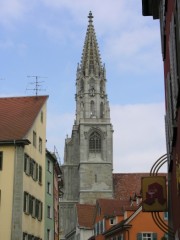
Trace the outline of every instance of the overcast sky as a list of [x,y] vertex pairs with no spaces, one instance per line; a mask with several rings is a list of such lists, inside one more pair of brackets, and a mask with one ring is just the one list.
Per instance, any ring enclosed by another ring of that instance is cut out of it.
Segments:
[[[148,17],[142,17],[142,11],[141,0],[30,0],[0,0],[0,7],[0,96],[26,96],[35,94],[33,84],[35,78],[26,76],[38,76],[41,83],[39,95],[49,95],[47,123],[47,147],[52,152],[55,145],[63,164],[64,142],[67,133],[70,137],[75,115],[75,85],[77,64],[80,62],[88,23],[88,15],[91,10],[94,17],[93,21],[102,59],[106,66],[107,76],[107,90],[111,111],[111,119],[114,130],[114,137],[113,141],[114,147],[114,172],[148,172],[155,161],[166,152],[164,118],[164,100],[163,67],[161,52],[159,21]],[[166,170],[166,165],[162,170]]]

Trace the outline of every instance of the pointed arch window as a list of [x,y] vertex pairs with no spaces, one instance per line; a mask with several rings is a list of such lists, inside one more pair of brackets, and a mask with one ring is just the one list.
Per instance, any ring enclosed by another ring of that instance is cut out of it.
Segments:
[[94,101],[91,101],[90,106],[91,116],[95,116],[95,105]]
[[104,116],[104,106],[103,102],[101,102],[100,107],[100,118],[103,118]]
[[89,152],[101,152],[101,137],[99,133],[95,132],[94,132],[90,135],[89,142]]

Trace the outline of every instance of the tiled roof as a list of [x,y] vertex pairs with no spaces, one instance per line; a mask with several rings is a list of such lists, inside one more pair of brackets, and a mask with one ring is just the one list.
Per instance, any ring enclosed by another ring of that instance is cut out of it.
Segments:
[[34,96],[30,97],[16,97],[4,98],[0,98],[0,141],[17,140],[23,139],[26,135],[30,129],[36,118],[39,112],[46,100],[47,100],[48,96]]
[[91,229],[93,228],[95,213],[95,207],[96,209],[95,205],[85,204],[77,204],[76,207],[77,207],[77,211],[78,223],[79,227],[88,228],[86,229]]
[[101,211],[101,214],[106,217],[116,216],[120,215],[119,216],[124,214],[124,210],[128,208],[134,210],[134,209],[133,205],[131,208],[130,204],[131,204],[129,200],[125,200],[109,199],[98,199],[97,202],[97,206],[100,207]]
[[[114,197],[115,199],[128,200],[134,197],[134,195],[139,195],[141,192],[141,178],[150,176],[150,173],[117,173],[113,174],[113,181],[114,193]],[[165,173],[158,173],[158,176],[163,176],[168,175]]]

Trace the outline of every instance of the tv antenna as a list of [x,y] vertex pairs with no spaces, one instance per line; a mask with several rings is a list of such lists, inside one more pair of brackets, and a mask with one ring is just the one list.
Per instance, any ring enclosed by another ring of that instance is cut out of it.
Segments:
[[40,84],[44,82],[45,81],[39,81],[39,78],[47,78],[45,77],[37,76],[31,75],[33,76],[26,76],[29,78],[35,78],[35,81],[30,83],[30,84],[34,84],[36,86],[34,88],[30,89],[25,88],[27,89],[25,90],[31,90],[35,91],[36,95],[37,96],[38,96],[38,92],[41,91],[45,90],[44,91],[46,90],[44,89],[39,88],[43,85]]

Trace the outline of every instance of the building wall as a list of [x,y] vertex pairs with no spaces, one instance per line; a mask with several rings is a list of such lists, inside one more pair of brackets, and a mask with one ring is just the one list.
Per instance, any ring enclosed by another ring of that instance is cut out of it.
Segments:
[[[137,237],[137,233],[143,233],[141,232],[148,233],[157,233],[157,239],[161,239],[164,235],[164,231],[163,233],[158,226],[155,223],[152,217],[151,213],[142,212],[142,211],[128,224],[132,224],[132,226],[129,230],[129,238],[132,239],[136,239]],[[160,213],[161,218],[163,219],[163,213]],[[165,220],[165,224],[168,224],[167,220],[166,222]],[[147,223],[149,224],[146,224]]]
[[[33,159],[34,159],[37,164],[42,167],[42,180],[41,184],[37,179],[37,181],[33,180],[33,178],[24,172],[23,179],[23,192],[25,191],[27,192],[42,202],[43,209],[42,216],[42,220],[40,221],[36,218],[34,218],[31,216],[27,214],[23,213],[23,227],[22,225],[23,232],[27,232],[28,234],[32,234],[43,239],[44,237],[44,221],[45,213],[44,209],[45,203],[45,159],[46,137],[46,103],[42,108],[37,117],[32,127],[28,133],[27,134],[26,138],[30,140],[31,144],[28,146],[26,146],[24,152]],[[37,132],[36,133],[36,146],[33,146],[33,131]],[[39,138],[43,139],[42,140],[42,151],[40,151],[39,146]],[[42,114],[43,112],[43,121],[41,121]],[[38,173],[39,175],[39,170]]]
[[179,218],[180,212],[180,186],[177,173],[180,172],[180,135],[180,100],[179,93],[180,83],[179,79],[180,73],[180,35],[180,2],[173,0],[167,0],[167,8],[165,12],[165,19],[164,32],[162,26],[162,18],[160,18],[161,26],[161,32],[163,32],[167,41],[163,42],[165,48],[164,61],[164,72],[165,86],[166,108],[166,129],[167,151],[170,157],[169,158],[169,221],[170,225],[174,230],[175,235],[180,238],[180,222]]
[[[132,220],[127,223],[128,224],[131,226],[129,228],[124,230],[122,229],[117,230],[116,232],[112,232],[110,235],[106,236],[105,237],[104,239],[108,240],[121,236],[123,236],[123,239],[134,239],[132,240],[139,239],[138,234],[142,233],[146,233],[157,234],[157,240],[160,240],[165,234],[155,223],[151,215],[151,213],[145,212],[140,211]],[[167,220],[164,220],[164,213],[160,213],[161,219],[165,221],[163,222],[167,225],[168,224]],[[101,238],[97,239],[100,240],[100,239]]]
[[0,239],[11,239],[11,222],[12,216],[13,196],[13,190],[14,172],[14,168],[15,150],[15,146],[0,146],[0,151],[4,152],[3,153],[3,161],[2,170],[0,170],[0,221]]
[[[44,214],[45,221],[44,234],[44,238],[49,240],[50,238],[50,240],[54,239],[54,164],[53,160],[46,155],[46,161],[45,180],[45,210],[44,208],[45,216]],[[50,206],[50,215],[49,217],[48,209]],[[48,185],[50,184],[50,190],[48,186]],[[48,231],[49,231],[50,237],[48,235]],[[47,238],[49,237],[49,239]]]

